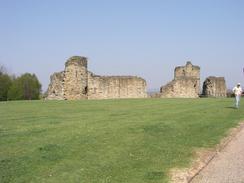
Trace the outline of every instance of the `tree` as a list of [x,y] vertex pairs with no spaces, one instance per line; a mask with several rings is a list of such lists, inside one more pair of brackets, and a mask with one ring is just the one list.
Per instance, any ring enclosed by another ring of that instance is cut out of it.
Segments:
[[0,101],[6,101],[7,99],[7,97],[8,91],[12,83],[12,80],[10,76],[8,75],[7,70],[4,66],[0,64]]
[[41,91],[41,85],[38,79],[35,74],[26,73],[22,75],[14,80],[8,92],[8,100],[34,100],[39,99]]
[[12,80],[10,76],[6,74],[1,73],[0,76],[0,101],[6,101],[8,97],[6,96],[8,96],[8,92],[12,84]]

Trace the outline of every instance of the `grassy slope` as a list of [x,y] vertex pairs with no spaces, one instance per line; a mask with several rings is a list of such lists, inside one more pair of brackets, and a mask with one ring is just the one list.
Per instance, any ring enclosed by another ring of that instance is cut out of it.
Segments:
[[232,109],[233,99],[139,99],[137,100],[113,100],[91,101],[48,101],[14,102],[0,103],[0,182],[17,182],[74,183],[115,183],[119,182],[134,183],[148,183],[167,182],[167,173],[170,168],[178,166],[185,166],[191,161],[193,148],[214,146],[221,139],[228,129],[236,125],[243,117],[244,112],[243,107],[238,110]]

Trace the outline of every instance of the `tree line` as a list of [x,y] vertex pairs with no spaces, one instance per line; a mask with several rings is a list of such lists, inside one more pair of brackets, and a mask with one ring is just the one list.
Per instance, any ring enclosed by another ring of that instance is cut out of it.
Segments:
[[41,91],[41,85],[36,75],[35,74],[25,73],[17,77],[8,73],[4,66],[0,66],[0,101],[15,100],[36,100],[40,99]]

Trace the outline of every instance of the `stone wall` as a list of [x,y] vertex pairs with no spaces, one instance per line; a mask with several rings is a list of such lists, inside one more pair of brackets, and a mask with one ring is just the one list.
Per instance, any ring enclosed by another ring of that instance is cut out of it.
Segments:
[[65,64],[65,69],[64,88],[64,98],[68,100],[73,100],[86,99],[87,97],[87,85],[88,83],[87,58],[83,57],[73,56],[75,57],[71,57]]
[[163,85],[160,89],[160,97],[163,98],[198,98],[200,93],[200,68],[201,67],[192,65],[191,62],[187,62],[185,66],[180,66],[175,68],[174,77],[174,79],[170,82],[164,86]]
[[211,76],[207,78],[206,79],[203,84],[203,93],[202,91],[203,96],[208,97],[226,97],[227,95],[227,89],[225,79],[224,77],[217,77]]
[[200,68],[199,66],[195,66],[189,61],[188,61],[185,66],[179,66],[175,68],[174,74],[174,78],[175,80],[180,79],[191,78],[196,79],[200,79]]
[[65,64],[65,71],[60,73],[56,73],[51,76],[51,82],[48,88],[48,94],[47,99],[60,100],[69,100],[92,99],[101,99],[124,98],[143,98],[147,97],[146,88],[146,81],[140,77],[132,76],[101,76],[95,75],[87,70],[87,59],[84,57],[74,56],[69,59]]
[[146,81],[143,79],[139,77],[131,76],[101,76],[95,75],[89,72],[88,79],[88,99],[102,99],[123,98],[143,98],[147,97],[146,90]]
[[52,75],[51,75],[50,79],[50,83],[48,87],[47,94],[47,99],[50,100],[64,100],[64,72],[58,72],[60,73],[55,73]]

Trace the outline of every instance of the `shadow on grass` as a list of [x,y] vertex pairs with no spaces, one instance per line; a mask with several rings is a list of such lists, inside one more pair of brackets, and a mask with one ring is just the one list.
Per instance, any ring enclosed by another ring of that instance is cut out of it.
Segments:
[[231,106],[227,107],[224,108],[234,109],[239,109],[233,106],[229,107]]

